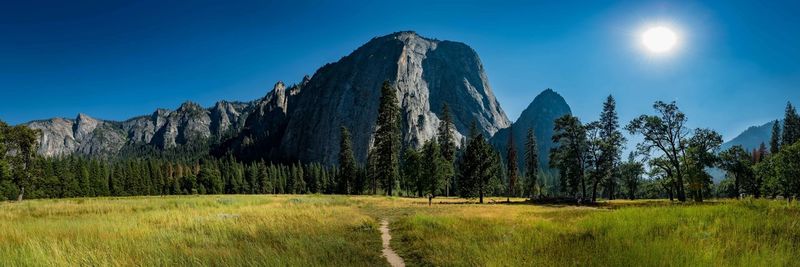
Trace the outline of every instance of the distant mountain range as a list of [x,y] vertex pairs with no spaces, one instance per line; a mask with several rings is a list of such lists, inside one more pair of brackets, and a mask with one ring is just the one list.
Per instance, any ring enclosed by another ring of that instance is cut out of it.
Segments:
[[[337,62],[324,65],[314,75],[304,77],[300,83],[288,86],[279,81],[263,98],[247,102],[220,101],[208,109],[188,101],[175,110],[159,109],[150,114],[121,121],[103,121],[81,113],[75,119],[57,118],[26,123],[29,127],[42,130],[39,154],[46,156],[85,155],[93,157],[113,157],[128,149],[143,147],[160,150],[190,146],[214,146],[212,151],[230,152],[241,158],[309,162],[336,163],[338,150],[339,126],[350,128],[356,158],[363,162],[373,139],[381,83],[386,79],[395,86],[402,112],[402,140],[405,145],[415,147],[436,136],[443,104],[448,104],[454,119],[457,143],[461,143],[473,120],[486,136],[493,136],[491,143],[504,150],[511,123],[495,98],[479,57],[473,49],[463,43],[425,38],[413,32],[399,32],[374,38]],[[521,146],[528,126],[535,130],[542,155],[546,155],[551,146],[552,122],[558,116],[570,113],[570,108],[561,96],[549,89],[536,97],[514,125],[513,131],[516,144]],[[541,161],[546,164],[546,156]]]
[[751,151],[758,148],[762,142],[769,147],[769,142],[771,138],[772,132],[772,128],[775,122],[774,120],[759,126],[752,126],[747,129],[729,141],[721,145],[720,151],[725,150],[733,146],[738,145],[743,146],[746,150]]

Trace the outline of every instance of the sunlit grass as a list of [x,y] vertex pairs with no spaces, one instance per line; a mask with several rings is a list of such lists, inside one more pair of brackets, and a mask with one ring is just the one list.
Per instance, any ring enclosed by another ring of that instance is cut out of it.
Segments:
[[487,199],[491,204],[476,204],[474,200],[455,198],[436,198],[429,207],[427,199],[367,196],[225,196],[186,196],[36,200],[0,203],[0,266],[160,266],[167,265],[218,266],[385,266],[387,262],[380,256],[381,242],[377,227],[379,219],[391,220],[392,245],[409,265],[470,266],[793,266],[800,254],[800,206],[773,201],[714,201],[704,204],[680,204],[662,200],[633,201],[623,200],[608,201],[596,206],[532,205],[521,199],[512,199],[512,203],[504,203],[505,198]]
[[0,261],[2,266],[16,265],[29,266],[67,266],[90,265],[119,266],[196,265],[237,265],[302,266],[319,265],[362,266],[384,264],[380,254],[380,242],[376,221],[360,212],[350,200],[344,197],[322,196],[198,196],[194,197],[159,197],[112,199],[42,200],[0,204]]
[[395,226],[402,254],[417,264],[427,265],[478,266],[515,266],[524,265],[547,266],[778,266],[794,265],[800,253],[800,207],[782,202],[759,201],[723,202],[704,204],[675,204],[664,201],[613,201],[597,208],[512,205],[476,205],[459,208],[447,213],[423,210],[398,220]]

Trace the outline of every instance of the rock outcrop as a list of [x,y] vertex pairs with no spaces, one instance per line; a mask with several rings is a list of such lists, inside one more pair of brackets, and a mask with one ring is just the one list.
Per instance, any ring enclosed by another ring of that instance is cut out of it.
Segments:
[[446,102],[451,108],[458,139],[467,132],[471,122],[475,120],[480,130],[489,136],[511,124],[494,96],[477,53],[468,46],[462,43],[424,38],[413,32],[400,32],[373,39],[337,62],[323,66],[312,77],[293,87],[291,94],[283,92],[283,85],[279,84],[250,118],[246,127],[245,139],[253,140],[262,138],[251,146],[262,150],[268,147],[269,153],[283,160],[311,162],[335,163],[339,148],[338,143],[340,127],[344,126],[350,129],[356,158],[363,162],[372,143],[382,83],[388,80],[394,85],[402,112],[402,141],[407,146],[418,147],[425,141],[435,137],[442,107]]
[[40,130],[42,134],[39,139],[40,143],[38,154],[50,157],[57,156],[64,156],[76,153],[106,157],[114,155],[120,150],[125,143],[125,136],[116,123],[97,120],[84,114],[79,114],[76,119],[72,119],[56,118],[48,120],[30,122],[27,125],[31,128]]
[[38,154],[50,157],[77,154],[98,157],[114,157],[126,146],[151,145],[161,149],[167,149],[195,142],[202,142],[221,139],[226,134],[238,133],[243,126],[249,104],[245,103],[220,101],[213,108],[205,109],[194,103],[186,102],[178,109],[174,111],[163,109],[159,109],[149,116],[140,116],[121,122],[99,120],[80,113],[76,119],[57,118],[32,122],[25,124],[30,127],[41,131],[40,142]]
[[280,82],[263,98],[248,103],[220,102],[207,110],[189,101],[176,110],[159,109],[150,115],[137,117],[121,122],[96,120],[83,115],[74,120],[54,119],[29,123],[30,127],[43,130],[40,153],[47,156],[68,155],[74,153],[93,155],[114,155],[126,146],[150,145],[163,150],[205,140],[218,141],[213,153],[232,153],[240,158],[307,162],[336,163],[341,125],[350,129],[355,155],[363,163],[372,144],[382,83],[387,80],[394,86],[402,111],[402,139],[405,146],[417,147],[436,136],[443,104],[449,104],[454,121],[458,144],[467,132],[473,120],[487,137],[502,129],[511,124],[493,94],[482,64],[476,52],[463,43],[424,38],[413,32],[399,32],[373,39],[338,61],[321,67],[312,77],[305,76],[298,84],[287,86]]
[[540,167],[547,168],[549,152],[553,145],[552,138],[555,120],[564,115],[571,114],[571,109],[562,96],[551,89],[546,89],[536,97],[522,113],[518,119],[513,123],[512,127],[500,130],[491,138],[490,142],[504,157],[508,147],[509,134],[513,134],[513,140],[517,151],[520,169],[524,168],[524,145],[529,127],[533,129],[538,147],[538,152],[540,163]]

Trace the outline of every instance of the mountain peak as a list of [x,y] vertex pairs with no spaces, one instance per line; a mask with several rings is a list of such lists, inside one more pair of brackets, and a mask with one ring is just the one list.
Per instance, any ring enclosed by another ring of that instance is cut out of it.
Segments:
[[[511,128],[506,128],[500,131],[491,138],[491,143],[500,151],[506,151],[509,134],[512,134],[517,151],[524,151],[525,137],[529,128],[533,130],[536,136],[539,150],[540,167],[541,166],[546,168],[548,160],[549,151],[554,145],[550,137],[553,135],[554,122],[557,118],[567,114],[571,114],[571,109],[562,96],[553,90],[549,88],[544,90],[538,95],[534,99],[513,124]],[[520,164],[522,164],[522,158],[520,158]]]
[[187,102],[182,103],[178,110],[178,111],[182,111],[182,112],[194,110],[199,110],[203,109],[200,105],[194,102],[190,101],[185,101]]
[[76,118],[76,122],[87,121],[91,121],[95,120],[95,119],[84,113],[78,113],[77,117]]
[[546,112],[550,109],[556,108],[558,112],[556,113],[563,113],[561,114],[571,113],[571,110],[565,99],[553,89],[547,88],[537,95],[534,99],[529,105],[521,114],[517,121],[523,120],[527,118],[535,117],[538,113]]

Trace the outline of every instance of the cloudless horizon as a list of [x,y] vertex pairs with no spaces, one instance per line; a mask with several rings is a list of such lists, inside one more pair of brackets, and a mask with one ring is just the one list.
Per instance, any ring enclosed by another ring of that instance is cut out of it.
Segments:
[[[193,1],[189,4],[155,1],[131,2],[97,1],[6,3],[0,14],[0,119],[12,124],[56,117],[74,118],[79,112],[106,120],[121,120],[153,112],[157,108],[176,109],[183,101],[193,101],[207,107],[220,100],[249,101],[265,96],[277,81],[295,83],[327,63],[339,60],[372,38],[410,29],[425,37],[463,42],[476,50],[485,67],[492,88],[508,118],[514,121],[540,91],[550,87],[563,96],[581,121],[596,120],[607,94],[616,97],[621,126],[640,114],[651,114],[654,100],[676,101],[689,120],[689,126],[716,129],[728,141],[747,128],[781,118],[787,101],[800,105],[800,35],[798,31],[800,2],[706,1],[582,1],[553,3],[512,1],[501,3],[478,1],[355,1],[342,4],[332,1],[298,1],[291,3],[264,1],[228,3],[220,1]],[[665,26],[677,32],[678,46],[664,54],[652,54],[641,45],[641,33],[652,26]]]

